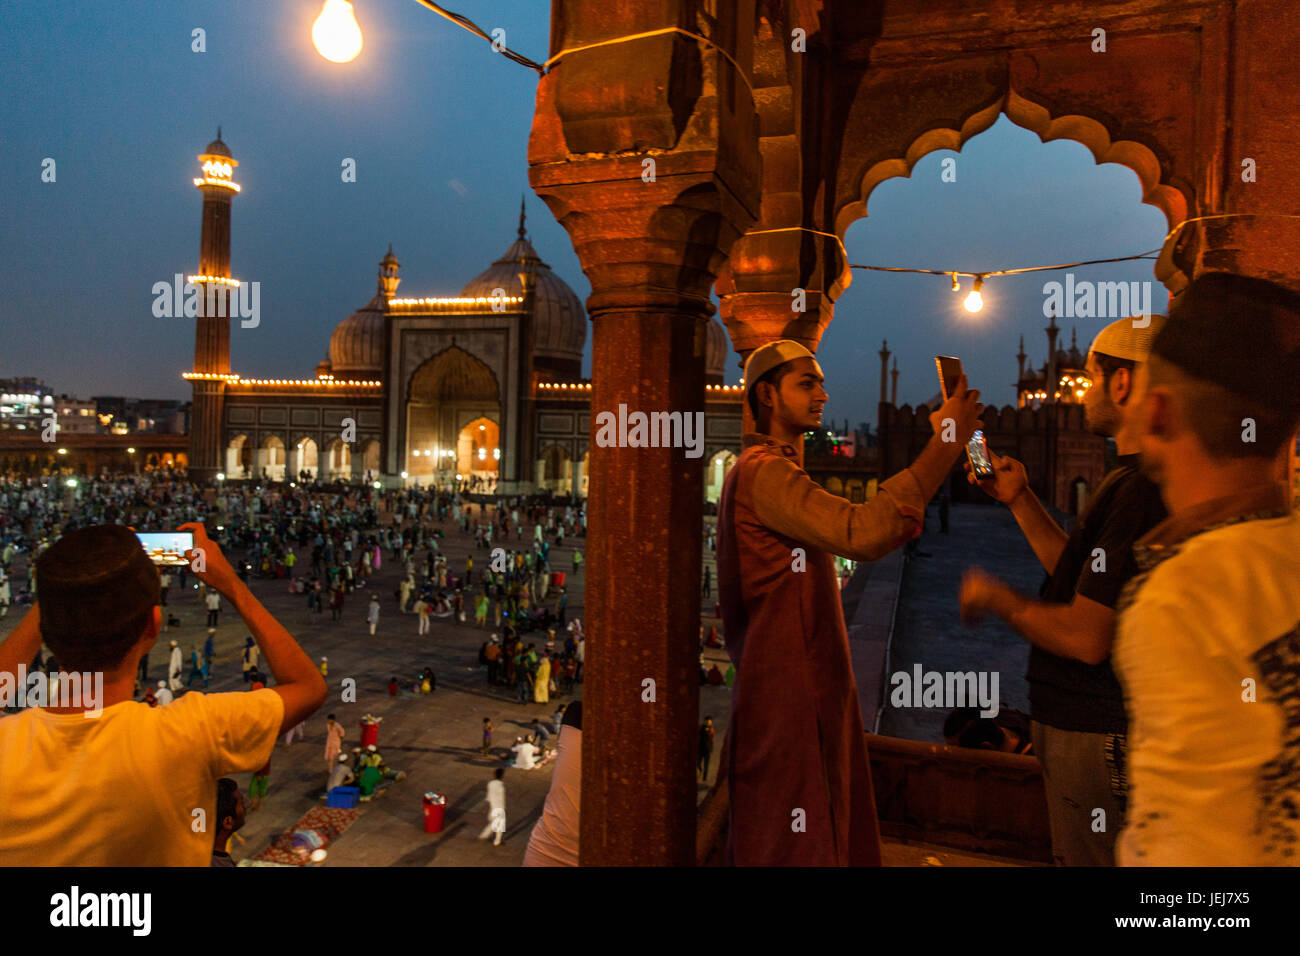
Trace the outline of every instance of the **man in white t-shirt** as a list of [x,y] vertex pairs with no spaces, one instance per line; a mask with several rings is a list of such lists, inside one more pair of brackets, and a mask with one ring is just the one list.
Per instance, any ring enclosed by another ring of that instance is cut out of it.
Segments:
[[[218,626],[219,613],[221,606],[221,595],[216,589],[209,589],[205,597],[205,604],[207,611],[207,616],[206,627],[213,628]],[[205,575],[199,574],[198,576],[203,579]]]
[[278,686],[249,693],[189,693],[169,706],[154,708],[132,700],[137,664],[158,639],[161,621],[159,578],[134,534],[120,525],[101,525],[68,532],[39,558],[40,598],[0,647],[0,695],[13,686],[44,640],[65,670],[102,675],[102,691],[57,707],[31,707],[0,719],[0,866],[209,866],[216,815],[217,780],[227,775],[257,770],[268,761],[278,734],[309,716],[324,700],[327,686],[310,659],[246,588],[199,524],[185,524],[207,564],[198,577],[229,598],[262,647]]
[[1300,422],[1300,295],[1272,282],[1226,273],[1212,273],[1195,279],[1171,306],[1169,320],[1155,341],[1148,367],[1138,373],[1136,399],[1143,468],[1159,486],[1170,516],[1135,543],[1139,572],[1121,597],[1119,631],[1112,658],[1129,710],[1128,764],[1130,802],[1117,846],[1118,863],[1129,866],[1294,866],[1300,864],[1300,603],[1300,515],[1293,511],[1282,465]]

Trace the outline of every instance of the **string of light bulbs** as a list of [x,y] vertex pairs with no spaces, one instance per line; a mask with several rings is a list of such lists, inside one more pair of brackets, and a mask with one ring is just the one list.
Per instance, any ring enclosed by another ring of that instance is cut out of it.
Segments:
[[1052,271],[1091,265],[1158,258],[1159,248],[1140,254],[1049,265],[990,270],[976,272],[962,270],[872,266],[854,263],[847,264],[853,269],[947,276],[951,277],[953,292],[961,292],[960,276],[967,276],[974,279],[973,289],[964,302],[966,310],[977,313],[983,307],[981,291],[986,279],[992,276],[1003,276],[1045,271]]

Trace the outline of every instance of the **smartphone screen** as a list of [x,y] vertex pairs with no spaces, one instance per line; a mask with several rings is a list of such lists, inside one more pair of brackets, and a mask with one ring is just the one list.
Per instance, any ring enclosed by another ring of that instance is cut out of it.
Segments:
[[982,430],[976,430],[967,446],[967,452],[975,476],[981,479],[993,477],[994,471],[984,434]]
[[185,553],[193,548],[193,532],[182,532],[166,531],[164,532],[137,532],[137,536],[149,557],[156,565],[183,566],[188,564]]

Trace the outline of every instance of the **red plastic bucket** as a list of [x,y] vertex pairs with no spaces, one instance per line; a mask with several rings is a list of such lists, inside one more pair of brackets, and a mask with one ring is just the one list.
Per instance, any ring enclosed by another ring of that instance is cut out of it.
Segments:
[[429,833],[440,833],[443,828],[446,808],[445,804],[430,804],[425,797],[423,804],[424,832]]

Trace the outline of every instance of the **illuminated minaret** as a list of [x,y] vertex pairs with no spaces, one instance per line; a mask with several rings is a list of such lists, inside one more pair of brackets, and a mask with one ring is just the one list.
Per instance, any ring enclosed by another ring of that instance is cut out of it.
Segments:
[[195,354],[191,378],[193,391],[188,472],[190,479],[200,483],[213,480],[221,470],[221,428],[225,382],[222,377],[230,373],[230,292],[238,285],[231,280],[230,267],[231,208],[233,195],[241,188],[233,181],[233,170],[238,164],[222,139],[219,127],[217,137],[198,158],[201,175],[193,181],[203,195],[199,274],[187,278],[204,291],[196,321]]

